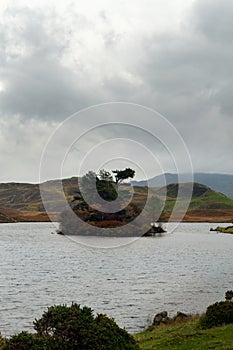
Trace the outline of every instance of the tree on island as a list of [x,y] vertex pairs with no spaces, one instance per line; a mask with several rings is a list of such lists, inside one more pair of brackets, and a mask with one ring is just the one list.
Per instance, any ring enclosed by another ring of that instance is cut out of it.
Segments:
[[[122,207],[119,199],[117,212],[105,212],[102,208],[102,202],[100,198],[108,202],[116,200],[118,196],[118,184],[124,180],[134,177],[135,171],[129,168],[121,170],[108,171],[102,168],[97,175],[93,170],[88,172],[79,179],[79,188],[76,192],[71,205],[73,213],[65,210],[61,215],[60,231],[64,234],[77,234],[89,235],[89,231],[93,233],[93,229],[92,231],[88,229],[88,225],[83,225],[75,219],[74,212],[84,223],[86,222],[93,226],[105,228],[111,228],[120,227],[133,221],[140,213],[142,209],[132,201],[126,205],[125,206],[124,198],[128,196],[129,186],[125,186],[125,188],[121,189]],[[132,235],[135,230],[135,227],[129,228],[129,232],[122,231],[122,234]]]
[[118,183],[123,181],[124,180],[131,178],[132,179],[135,175],[135,171],[130,168],[127,168],[123,170],[115,170],[111,171],[115,174],[115,181],[117,185]]
[[99,172],[98,176],[100,180],[112,182],[113,180],[113,178],[110,172],[105,170],[106,169],[101,169]]
[[112,173],[115,174],[114,178],[110,171],[104,170],[106,169],[101,169],[97,175],[94,171],[87,172],[80,180],[80,186],[84,195],[85,199],[90,203],[97,203],[99,198],[94,195],[96,188],[98,193],[105,201],[111,201],[116,200],[117,196],[117,189],[116,185],[124,180],[131,178],[133,178],[135,174],[134,170],[130,168],[127,168],[123,170],[113,170]]

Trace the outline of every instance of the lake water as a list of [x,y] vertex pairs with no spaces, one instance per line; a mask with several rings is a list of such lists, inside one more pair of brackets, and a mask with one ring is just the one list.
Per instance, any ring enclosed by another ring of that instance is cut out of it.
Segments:
[[[106,313],[115,319],[120,326],[124,327],[131,333],[139,331],[146,327],[156,313],[166,309],[173,316],[178,310],[189,313],[203,312],[209,304],[224,299],[226,290],[233,289],[233,266],[232,259],[233,235],[210,233],[209,228],[217,225],[206,223],[181,223],[172,234],[173,223],[168,226],[168,232],[163,237],[153,238],[141,238],[130,244],[116,248],[92,248],[76,243],[64,236],[50,234],[54,229],[53,223],[20,223],[18,224],[0,224],[0,251],[1,255],[0,266],[1,271],[0,288],[0,330],[3,335],[9,335],[22,330],[32,330],[32,323],[34,319],[40,317],[43,311],[50,305],[75,302],[84,305],[90,306],[96,312]],[[111,245],[117,245],[117,238],[94,238],[96,245],[100,245],[106,242]]]

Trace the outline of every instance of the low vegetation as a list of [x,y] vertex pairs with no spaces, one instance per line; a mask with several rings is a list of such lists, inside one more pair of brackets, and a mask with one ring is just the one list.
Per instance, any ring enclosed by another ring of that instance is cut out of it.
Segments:
[[[36,333],[21,332],[7,339],[0,336],[0,350],[109,350],[200,350],[233,350],[233,290],[228,290],[225,295],[225,301],[219,302],[209,306],[203,316],[194,316],[188,315],[178,312],[176,316],[172,318],[166,317],[159,322],[154,322],[149,328],[142,332],[133,336],[128,333],[117,325],[113,319],[104,314],[98,314],[94,316],[93,312],[88,306],[80,307],[80,305],[74,303],[70,306],[64,305],[51,306],[42,316],[39,320],[34,320],[34,328]],[[160,314],[166,316],[166,311]]]
[[207,308],[206,313],[201,316],[188,317],[184,319],[173,318],[168,324],[153,325],[143,332],[135,335],[135,337],[141,349],[148,350],[205,350],[209,349],[216,350],[233,350],[233,290],[228,290],[225,295],[225,301],[215,303]]
[[151,327],[147,330],[134,336],[142,350],[209,350],[207,349],[216,350],[233,350],[233,324],[226,325],[209,329],[201,329],[200,324],[200,318],[195,318],[178,324],[164,325],[156,327]]
[[233,295],[233,291],[231,290],[230,290],[226,292],[225,297],[225,301],[217,302],[215,304],[208,306],[206,312],[200,321],[200,326],[204,329],[205,329],[217,326],[222,325],[233,323],[233,300],[232,302]]
[[233,226],[224,227],[220,227],[218,226],[215,230],[219,232],[233,234]]
[[43,314],[41,319],[35,320],[34,324],[35,334],[24,332],[19,333],[6,340],[2,339],[2,343],[1,350],[39,350],[43,349],[50,350],[138,350],[139,348],[134,338],[123,329],[118,326],[113,319],[103,314],[93,315],[93,311],[88,307],[84,306],[82,309],[79,304],[72,304],[71,306],[63,305],[52,306]]

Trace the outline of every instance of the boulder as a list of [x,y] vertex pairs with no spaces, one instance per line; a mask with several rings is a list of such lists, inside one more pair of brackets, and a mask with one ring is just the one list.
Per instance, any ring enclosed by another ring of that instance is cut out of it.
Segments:
[[156,314],[153,321],[153,325],[156,325],[157,326],[161,324],[168,324],[170,321],[170,317],[169,319],[168,315],[166,311],[163,311],[163,312]]

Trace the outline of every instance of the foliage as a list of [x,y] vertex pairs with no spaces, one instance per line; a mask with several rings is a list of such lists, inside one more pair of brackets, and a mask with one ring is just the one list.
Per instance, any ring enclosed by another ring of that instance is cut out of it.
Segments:
[[110,172],[109,172],[104,169],[103,169],[99,172],[98,176],[100,180],[109,181],[109,182],[114,180],[113,179],[113,178]]
[[79,184],[81,192],[81,196],[82,200],[88,203],[94,203],[97,201],[96,192],[96,184],[98,180],[97,176],[94,171],[90,171],[87,173],[79,179]]
[[11,338],[6,340],[5,345],[3,345],[0,349],[3,350],[48,350],[61,350],[63,349],[62,345],[63,344],[52,337],[49,336],[45,337],[40,337],[36,334],[31,334],[27,332],[24,331],[20,333],[11,337]]
[[218,226],[218,227],[214,230],[219,232],[233,234],[233,226],[223,227]]
[[34,327],[39,336],[50,336],[62,342],[64,350],[81,349],[85,350],[100,349],[130,349],[135,350],[137,347],[133,337],[129,335],[126,331],[117,326],[113,319],[109,318],[105,315],[100,314],[94,317],[92,309],[85,306],[82,308],[77,304],[73,304],[69,307],[65,305],[51,306],[48,311],[43,314],[41,319],[34,322]]
[[205,329],[205,328],[209,328],[225,324],[233,323],[233,302],[228,300],[224,301],[218,302],[209,306],[208,307],[206,312],[204,316],[201,318],[200,323],[201,327]]
[[233,290],[228,290],[225,294],[225,300],[231,301],[233,298]]
[[0,332],[0,350],[2,345],[3,346],[4,345],[6,341],[5,340],[2,336]]
[[99,201],[98,195],[107,201],[112,201],[116,199],[117,197],[117,192],[113,184],[113,182],[112,177],[110,173],[104,170],[101,170],[98,177],[96,173],[92,171],[90,171],[82,177],[79,181],[80,186],[81,190],[81,194],[79,196],[82,201],[85,201],[91,204],[97,204]]
[[111,181],[105,180],[98,180],[97,183],[97,191],[100,196],[101,197],[105,200],[107,201],[111,201],[116,200],[118,195],[116,190],[114,186]]
[[[93,231],[93,227],[90,227],[90,225],[98,227],[108,228],[113,227],[119,227],[134,220],[140,213],[141,209],[137,206],[133,204],[130,204],[123,209],[117,212],[113,213],[107,213],[96,210],[94,210],[89,207],[85,208],[79,204],[73,208],[73,211],[64,211],[61,215],[60,231],[67,235],[98,235],[100,232]],[[135,228],[129,226],[127,232],[124,230],[123,234],[128,236],[133,236],[135,232]],[[78,220],[76,216],[77,216],[82,220]],[[107,235],[110,232],[106,232]],[[118,231],[118,232],[120,236],[120,232]]]
[[95,317],[91,309],[85,306],[82,308],[77,304],[72,304],[70,307],[63,305],[49,307],[47,311],[43,314],[41,319],[35,320],[34,327],[37,333],[33,334],[23,332],[10,338],[0,350],[79,350],[138,350],[139,348],[134,338],[123,329],[118,326],[113,319],[109,318],[107,315],[99,314]]
[[135,171],[130,168],[127,168],[123,170],[114,170],[112,171],[115,175],[116,184],[124,180],[131,178],[133,178],[135,174]]

